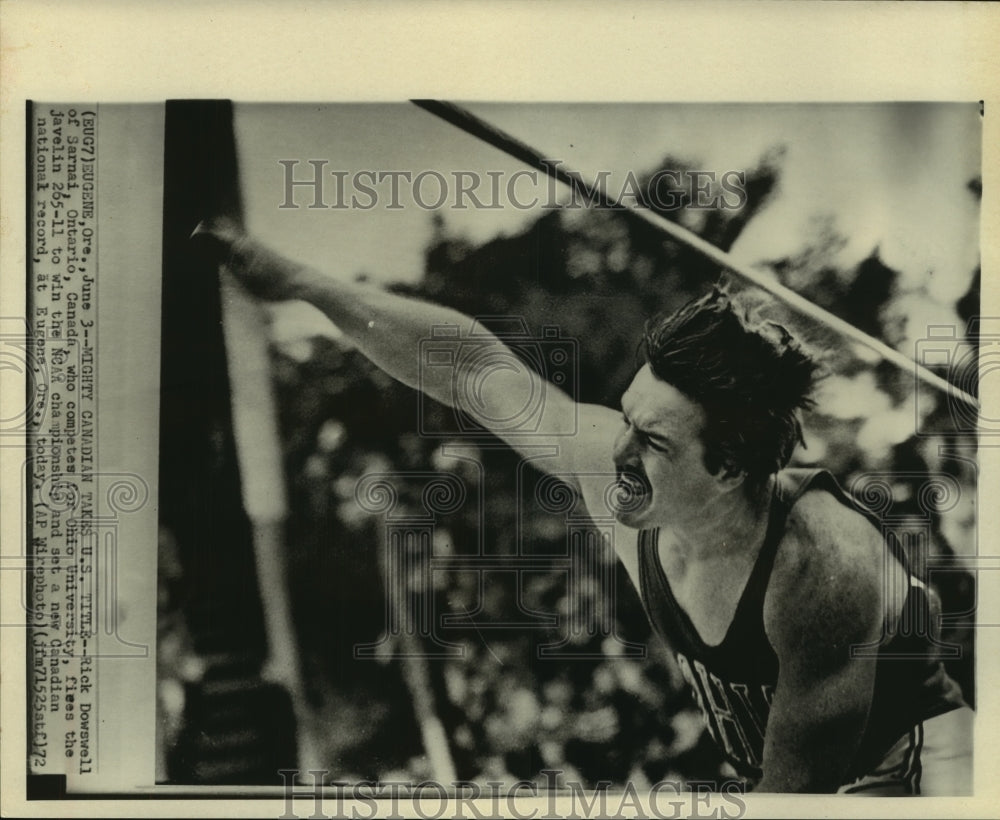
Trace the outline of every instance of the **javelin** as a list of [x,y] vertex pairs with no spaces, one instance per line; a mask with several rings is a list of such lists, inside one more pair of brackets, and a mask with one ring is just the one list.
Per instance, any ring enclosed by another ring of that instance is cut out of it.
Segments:
[[623,203],[608,193],[601,178],[596,184],[586,181],[580,173],[545,159],[540,152],[454,103],[432,100],[411,100],[414,104],[536,169],[586,196],[589,202],[629,212],[680,242],[698,251],[725,269],[737,274],[770,293],[801,313],[832,328],[841,334],[869,348],[886,360],[905,370],[913,369],[918,378],[975,408],[981,408],[978,399],[900,352],[815,304],[791,289],[736,261],[732,256],[680,225],[649,209]]

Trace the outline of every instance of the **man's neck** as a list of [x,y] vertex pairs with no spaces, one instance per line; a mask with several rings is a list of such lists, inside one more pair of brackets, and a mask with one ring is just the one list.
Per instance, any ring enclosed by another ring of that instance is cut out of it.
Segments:
[[766,534],[774,488],[774,477],[768,481],[758,499],[751,502],[741,490],[721,497],[694,520],[675,526],[664,528],[663,535],[676,559],[686,563],[750,556],[756,557],[763,542]]

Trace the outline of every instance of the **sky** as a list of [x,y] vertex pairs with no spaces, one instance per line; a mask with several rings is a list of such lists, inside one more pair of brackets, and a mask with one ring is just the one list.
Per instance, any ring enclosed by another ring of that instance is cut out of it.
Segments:
[[[648,173],[666,155],[715,173],[753,168],[767,151],[784,148],[779,189],[767,208],[755,217],[731,250],[737,261],[754,266],[801,251],[813,238],[817,221],[828,220],[849,240],[832,262],[850,268],[877,248],[883,261],[902,273],[902,290],[926,290],[931,299],[919,309],[933,321],[954,321],[953,302],[967,290],[979,259],[978,203],[966,184],[980,174],[981,122],[977,104],[587,104],[468,104],[473,112],[590,179],[606,170],[611,190],[619,190],[629,172]],[[241,104],[236,107],[236,130],[247,224],[252,233],[279,250],[341,278],[364,273],[376,281],[413,281],[422,275],[423,253],[433,234],[433,214],[443,216],[448,233],[478,243],[523,229],[554,201],[545,179],[534,185],[522,174],[512,192],[519,201],[541,200],[535,208],[512,207],[505,188],[523,165],[410,103],[333,105]],[[312,190],[299,185],[286,202],[284,160],[294,162],[295,180],[312,176],[309,160],[325,161],[324,202],[332,204],[352,193],[367,208],[312,208]],[[300,306],[284,306],[274,311],[274,334],[281,340],[325,331],[329,323]],[[387,175],[379,185],[366,178],[378,198],[363,194],[352,183],[362,171],[409,172],[411,181],[424,174],[417,195],[402,176],[394,202]],[[477,173],[483,184],[477,190],[481,202],[503,207],[455,209],[455,172]],[[436,174],[442,174],[448,189],[444,208],[432,208],[440,191]],[[339,194],[333,171],[340,172],[348,187]],[[491,197],[490,173],[501,183]],[[561,187],[555,201],[567,198]]]

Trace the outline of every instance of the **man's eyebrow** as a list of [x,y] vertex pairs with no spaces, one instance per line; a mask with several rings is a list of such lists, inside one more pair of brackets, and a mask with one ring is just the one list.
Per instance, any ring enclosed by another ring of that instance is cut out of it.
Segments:
[[[666,445],[671,447],[675,446],[674,440],[668,435],[657,430],[642,426],[638,426],[634,422],[630,422],[634,428],[642,435],[659,441]],[[622,414],[628,419],[628,415],[624,408],[624,401],[622,401]]]

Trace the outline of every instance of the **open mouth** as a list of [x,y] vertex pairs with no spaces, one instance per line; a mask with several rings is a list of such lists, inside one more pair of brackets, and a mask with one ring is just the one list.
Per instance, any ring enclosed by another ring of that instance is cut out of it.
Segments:
[[616,481],[613,487],[614,491],[611,497],[612,505],[616,512],[632,512],[643,506],[651,495],[651,488],[645,477],[638,473],[627,469],[619,469],[616,473]]

